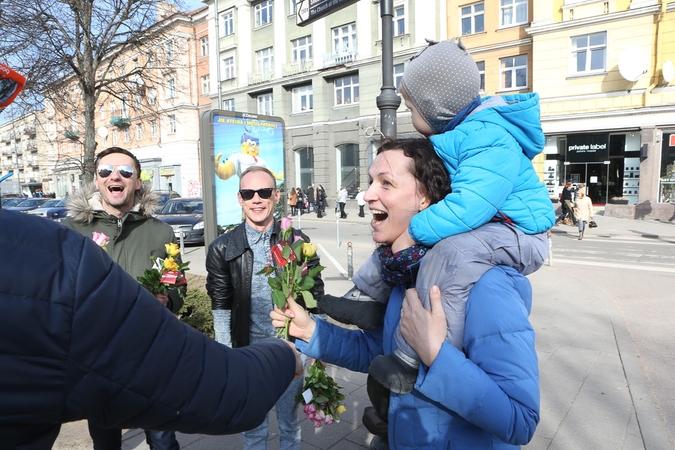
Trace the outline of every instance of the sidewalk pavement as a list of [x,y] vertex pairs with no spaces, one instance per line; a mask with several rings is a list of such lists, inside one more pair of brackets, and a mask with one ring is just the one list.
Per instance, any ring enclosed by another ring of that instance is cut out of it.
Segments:
[[[530,450],[557,449],[592,449],[596,450],[635,449],[659,450],[675,448],[669,441],[668,427],[660,416],[632,337],[612,297],[598,287],[585,285],[558,267],[545,266],[528,278],[532,281],[535,300],[531,320],[537,334],[536,346],[540,361],[541,420],[532,442],[523,448]],[[329,365],[329,372],[343,388],[347,410],[340,423],[315,429],[307,419],[302,422],[302,449],[352,449],[367,448],[372,437],[361,423],[362,410],[370,404],[365,387],[366,375]],[[594,236],[657,239],[675,243],[675,223],[604,217],[600,208],[593,217],[599,226],[591,231]],[[178,434],[182,449],[203,450],[243,447],[241,436],[211,436]],[[351,288],[351,281],[322,255],[327,292],[342,293]],[[86,421],[65,425],[55,449],[91,448],[91,444],[80,447],[67,439],[87,439],[78,435],[77,427],[86,429]],[[147,449],[142,430],[125,430],[123,449]],[[351,200],[347,205],[348,217],[345,223],[370,223],[369,213],[365,218],[357,217],[357,204]],[[279,449],[276,421],[273,412],[270,416],[270,450]],[[354,267],[358,267],[370,254],[373,248],[361,249],[357,247],[354,251]],[[553,238],[566,234],[577,235],[577,227],[558,225],[552,229]],[[198,254],[204,252],[190,253],[191,271],[198,274],[204,270]],[[339,253],[335,260],[345,261],[346,245],[336,250],[334,244],[329,251]],[[303,224],[319,221],[313,213],[301,217]],[[312,241],[321,243],[322,237],[312,235]]]

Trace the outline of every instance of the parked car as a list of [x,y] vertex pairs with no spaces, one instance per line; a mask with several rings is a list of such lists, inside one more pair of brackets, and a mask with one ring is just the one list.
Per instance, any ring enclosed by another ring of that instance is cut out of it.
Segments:
[[66,202],[67,204],[67,199],[51,199],[42,204],[42,205],[38,208],[28,212],[31,214],[47,218],[56,221],[62,221],[66,219],[67,213]]
[[175,198],[181,198],[180,194],[174,191],[164,190],[155,190],[154,192],[159,194],[160,198],[160,200],[158,204],[158,210],[162,210],[160,209],[166,204],[168,200]]
[[156,217],[172,226],[177,239],[180,241],[180,236],[183,232],[183,242],[187,244],[204,244],[203,202],[201,198],[175,198],[168,201],[158,213]]
[[19,203],[25,200],[25,198],[21,197],[5,197],[3,198],[2,199],[2,208],[11,207],[15,206]]
[[48,198],[31,198],[25,199],[19,203],[15,206],[7,207],[3,207],[3,209],[16,211],[25,212],[36,209],[48,200]]

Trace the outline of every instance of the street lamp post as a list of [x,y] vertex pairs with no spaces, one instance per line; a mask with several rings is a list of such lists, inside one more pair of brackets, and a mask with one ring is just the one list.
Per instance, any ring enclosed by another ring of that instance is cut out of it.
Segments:
[[396,120],[396,114],[401,101],[399,96],[396,93],[396,89],[394,85],[393,68],[393,0],[381,0],[380,9],[382,24],[382,76],[383,84],[380,95],[376,99],[376,103],[380,111],[381,125],[381,131],[384,136],[390,138],[396,138],[397,133]]

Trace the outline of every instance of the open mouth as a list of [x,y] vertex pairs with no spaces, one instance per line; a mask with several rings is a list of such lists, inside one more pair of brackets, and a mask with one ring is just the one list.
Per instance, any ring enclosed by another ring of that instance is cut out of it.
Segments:
[[109,192],[114,193],[120,193],[124,191],[124,188],[121,186],[109,186],[108,188]]
[[373,216],[373,221],[376,223],[381,222],[387,219],[388,218],[388,214],[382,211],[376,210],[371,210],[371,212]]

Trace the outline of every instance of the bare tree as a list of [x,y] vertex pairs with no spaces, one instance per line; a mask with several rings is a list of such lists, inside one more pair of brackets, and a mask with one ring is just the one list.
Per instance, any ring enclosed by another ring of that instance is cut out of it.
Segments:
[[[40,104],[49,105],[63,117],[72,118],[71,124],[83,122],[83,135],[71,136],[79,140],[84,147],[82,166],[85,183],[93,179],[96,140],[95,117],[97,104],[111,97],[119,100],[121,107],[133,97],[145,96],[149,87],[162,84],[162,65],[169,65],[174,71],[177,60],[165,54],[167,50],[163,44],[170,35],[172,19],[178,10],[174,5],[156,0],[0,0],[0,59],[5,61],[27,77],[26,95],[22,97],[25,107],[34,108]],[[145,101],[146,111],[135,110],[136,115],[158,113],[157,108]],[[171,48],[172,52],[180,52],[181,48]]]

